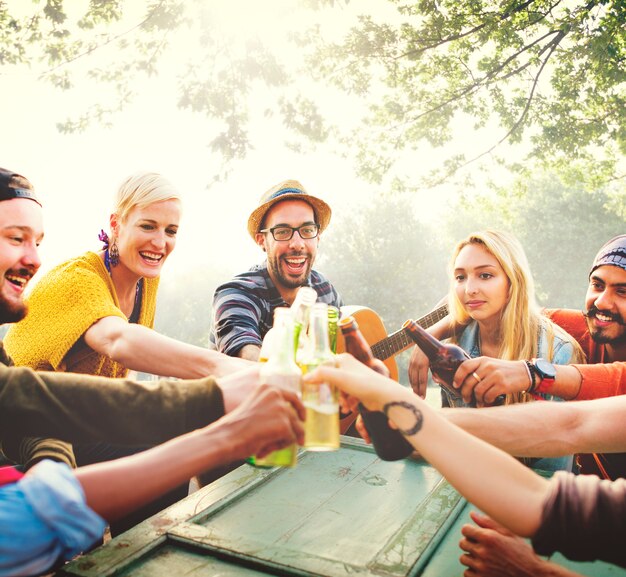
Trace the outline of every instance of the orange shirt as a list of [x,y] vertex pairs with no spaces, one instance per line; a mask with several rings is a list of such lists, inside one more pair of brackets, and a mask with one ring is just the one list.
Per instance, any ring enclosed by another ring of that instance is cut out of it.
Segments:
[[605,362],[605,345],[596,343],[591,337],[582,311],[567,309],[551,309],[543,311],[545,315],[575,338],[581,346],[587,358],[588,365],[574,365],[579,371],[582,377],[581,388],[575,400],[586,400],[626,394],[626,362]]

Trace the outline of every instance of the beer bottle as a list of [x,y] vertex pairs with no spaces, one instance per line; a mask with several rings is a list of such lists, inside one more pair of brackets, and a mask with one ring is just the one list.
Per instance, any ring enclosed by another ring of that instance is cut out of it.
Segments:
[[294,344],[296,361],[298,361],[304,350],[306,350],[308,343],[308,331],[310,310],[317,299],[317,293],[312,287],[306,286],[301,286],[298,291],[290,309],[294,320]]
[[[304,446],[308,449],[321,451],[338,449],[340,445],[339,426],[339,412],[338,391],[328,383],[302,383],[302,400],[306,409],[305,432],[305,442]],[[299,364],[304,374],[313,370],[320,365],[333,363],[334,357],[329,345],[328,315],[326,303],[315,303],[311,308],[309,324],[309,347],[303,354]]]
[[412,320],[407,320],[403,326],[416,344],[424,353],[428,357],[430,364],[430,368],[434,381],[438,383],[446,392],[451,400],[457,401],[462,400],[462,396],[459,390],[453,387],[453,377],[461,363],[470,358],[468,354],[460,347],[456,345],[448,343],[443,343],[430,334],[416,322]]
[[[459,346],[449,343],[442,343],[413,320],[408,320],[403,325],[415,343],[428,357],[433,378],[447,394],[452,402],[463,402],[461,392],[453,386],[453,379],[457,369],[462,363],[471,357]],[[506,395],[499,395],[493,405],[499,405],[505,401]],[[469,406],[475,407],[477,403],[473,399]]]
[[[267,362],[272,351],[274,344],[274,337],[276,332],[273,325],[265,335],[263,339],[259,355],[259,362],[263,363]],[[285,307],[279,307],[274,310],[274,324],[276,323],[277,311],[283,311],[278,313],[278,315],[284,314],[290,310]]]
[[[370,436],[377,455],[384,460],[390,461],[402,459],[411,454],[414,450],[411,444],[404,438],[400,432],[390,427],[387,416],[382,411],[370,411],[359,402],[358,408],[364,424]],[[379,373],[389,376],[387,369],[381,367],[376,364],[370,347],[360,331],[356,321],[352,316],[341,319],[338,323],[345,341],[345,350],[354,356],[355,358]]]
[[[294,355],[293,337],[294,327],[293,318],[289,309],[285,307],[280,307],[274,310],[274,324],[270,332],[274,331],[269,341],[271,346],[268,355],[267,362],[263,363],[260,370],[260,383],[268,384],[292,389],[300,393],[301,371],[295,362]],[[297,461],[297,446],[294,444],[289,447],[275,451],[259,459],[254,456],[248,459],[248,463],[261,467],[284,466],[293,467]]]
[[339,309],[334,306],[328,305],[328,326],[329,344],[331,352],[335,355],[337,348],[337,333],[338,327]]

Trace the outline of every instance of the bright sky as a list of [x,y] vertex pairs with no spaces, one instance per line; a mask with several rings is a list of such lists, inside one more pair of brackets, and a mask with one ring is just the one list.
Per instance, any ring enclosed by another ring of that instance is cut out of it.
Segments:
[[[0,86],[3,96],[1,115],[3,130],[1,165],[24,174],[34,183],[45,204],[46,236],[42,249],[44,269],[86,250],[101,247],[96,237],[101,227],[106,229],[114,191],[125,177],[138,170],[152,170],[162,173],[183,191],[185,203],[177,250],[169,261],[163,276],[191,266],[216,265],[237,273],[263,257],[246,233],[247,217],[264,191],[277,182],[289,178],[300,180],[311,193],[319,195],[330,203],[336,214],[349,211],[364,200],[372,189],[356,179],[348,162],[324,151],[303,155],[294,154],[275,138],[270,125],[257,127],[257,150],[236,166],[228,182],[207,189],[207,184],[220,167],[220,159],[212,156],[206,145],[212,138],[210,122],[203,116],[180,111],[176,106],[175,86],[160,79],[149,81],[131,106],[115,117],[112,129],[94,125],[83,134],[63,135],[56,130],[55,123],[83,113],[101,88],[91,89],[78,82],[78,90],[62,93],[36,81],[36,73],[22,70],[0,73]],[[298,25],[291,0],[269,0],[265,2],[218,0],[211,3],[214,22],[224,34],[245,41],[248,36],[258,35],[265,41],[283,41],[285,30],[296,29]],[[345,18],[334,17],[325,24],[325,33],[339,34],[353,18],[356,9],[366,12],[382,7],[374,0],[359,0],[344,8]],[[180,61],[185,62],[188,55],[184,40],[179,39]],[[436,198],[422,198],[423,203],[436,203]],[[337,111],[350,116],[349,108]]]

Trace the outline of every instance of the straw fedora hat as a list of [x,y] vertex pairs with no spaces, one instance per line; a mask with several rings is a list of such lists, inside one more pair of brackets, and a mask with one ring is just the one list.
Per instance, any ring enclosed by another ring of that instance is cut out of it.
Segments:
[[320,226],[320,234],[328,226],[331,216],[331,209],[324,201],[309,194],[302,185],[301,183],[295,180],[286,180],[274,186],[262,195],[258,206],[251,214],[248,220],[248,231],[252,239],[256,241],[256,235],[259,231],[264,218],[267,212],[273,205],[286,200],[301,200],[308,203],[313,207],[317,222]]

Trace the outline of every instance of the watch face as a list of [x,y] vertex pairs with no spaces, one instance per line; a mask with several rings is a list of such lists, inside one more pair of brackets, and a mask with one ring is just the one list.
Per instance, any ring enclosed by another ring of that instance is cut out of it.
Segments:
[[540,375],[544,379],[555,379],[556,375],[556,370],[553,364],[546,360],[541,358],[535,359],[535,366]]

